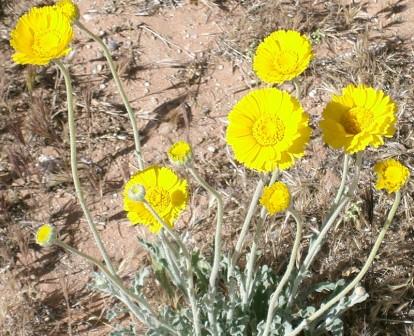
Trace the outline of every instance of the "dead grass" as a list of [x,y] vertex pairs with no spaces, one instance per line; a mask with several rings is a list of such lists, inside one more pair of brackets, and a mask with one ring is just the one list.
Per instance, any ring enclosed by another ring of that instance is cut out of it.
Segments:
[[[390,31],[400,23],[397,13],[404,11],[405,1],[395,1],[373,15],[378,21],[366,14],[367,1],[345,6],[339,0],[321,1],[198,1],[200,7],[222,8],[221,14],[232,29],[218,36],[218,46],[190,62],[142,64],[139,60],[140,48],[131,48],[130,53],[115,52],[121,75],[127,81],[139,80],[140,71],[151,69],[155,71],[167,66],[175,69],[170,89],[181,93],[175,99],[160,103],[152,115],[157,116],[143,127],[144,140],[158,134],[160,125],[171,124],[166,132],[178,131],[185,136],[195,114],[200,113],[197,103],[201,85],[223,56],[245,75],[246,89],[257,84],[250,70],[249,61],[258,42],[270,32],[281,27],[297,29],[312,37],[316,55],[311,67],[301,78],[305,107],[311,113],[315,139],[310,146],[309,155],[283,176],[293,187],[298,208],[304,211],[309,233],[316,228],[338,183],[340,154],[328,149],[321,143],[316,125],[322,108],[331,94],[350,82],[363,82],[386,90],[400,106],[398,133],[379,151],[368,151],[367,163],[379,158],[396,156],[413,168],[414,135],[413,127],[414,85],[412,77],[414,62],[412,43],[393,36]],[[7,38],[0,39],[1,60],[6,66],[0,68],[0,146],[6,150],[0,152],[0,295],[0,335],[56,335],[63,334],[86,335],[101,328],[106,322],[105,309],[114,304],[111,300],[91,293],[88,288],[73,288],[63,280],[58,261],[63,257],[57,249],[41,254],[30,238],[34,228],[43,221],[51,221],[58,225],[64,238],[78,245],[79,219],[82,215],[76,203],[69,199],[52,208],[51,201],[73,192],[67,154],[68,147],[63,86],[53,68],[26,68],[25,75],[11,63]],[[414,186],[411,180],[394,224],[383,245],[379,257],[362,284],[371,296],[368,301],[348,312],[345,317],[347,335],[412,335],[414,288],[412,270],[414,232],[413,227],[413,202]],[[90,202],[96,204],[105,196],[120,190],[129,173],[128,162],[113,164],[120,158],[127,158],[132,150],[132,140],[124,108],[105,90],[98,86],[108,81],[108,71],[104,69],[95,85],[91,85],[92,75],[82,76],[73,70],[79,121],[78,127],[82,181],[91,195]],[[360,185],[361,195],[348,209],[340,224],[334,228],[317,264],[313,270],[319,280],[352,277],[363,263],[382,224],[382,219],[390,205],[387,197],[371,191],[372,178],[367,168]],[[229,250],[234,243],[250,192],[254,188],[255,176],[234,163],[232,157],[224,148],[222,136],[214,134],[199,146],[212,149],[198,153],[198,164],[204,177],[226,195],[225,246]],[[279,271],[283,270],[287,252],[292,240],[291,228],[276,221],[267,228],[265,239],[265,256]],[[23,3],[5,2],[0,9],[0,30],[3,36],[29,4]],[[133,1],[128,4],[140,15],[156,15],[162,10],[185,4],[179,1]],[[211,230],[207,225],[214,214],[209,212],[201,223],[193,223],[193,241],[207,255]],[[207,201],[204,193],[196,188],[193,203],[197,215],[205,210]],[[36,290],[48,281],[52,284],[50,292]],[[118,221],[122,213],[108,217]],[[302,253],[306,252],[307,242],[303,242]]]

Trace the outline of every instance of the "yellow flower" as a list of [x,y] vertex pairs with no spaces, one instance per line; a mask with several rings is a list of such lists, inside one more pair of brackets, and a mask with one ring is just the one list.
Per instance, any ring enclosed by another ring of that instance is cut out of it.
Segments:
[[286,169],[293,165],[296,158],[302,157],[311,132],[308,126],[308,118],[297,100],[286,92],[275,88],[266,88],[252,91],[241,99],[233,108],[228,117],[229,123],[226,135],[226,141],[232,147],[236,159],[247,167],[262,172],[269,172],[275,169]]
[[308,66],[312,58],[312,48],[309,40],[298,32],[290,30],[279,30],[272,33],[263,40],[259,45],[254,56],[253,65],[254,70],[259,78],[266,83],[281,83],[294,78],[301,74]]
[[168,156],[171,162],[178,165],[182,165],[186,163],[191,159],[192,153],[191,147],[187,142],[183,141],[179,141],[174,144],[169,148],[168,152]]
[[71,0],[61,0],[56,3],[55,7],[63,13],[71,22],[79,19],[79,10],[76,4]]
[[51,246],[56,238],[56,231],[54,227],[52,225],[48,224],[44,224],[37,230],[35,239],[37,244],[43,247]]
[[165,222],[172,228],[176,220],[187,204],[189,196],[187,185],[187,181],[179,178],[171,169],[164,167],[152,166],[135,174],[125,185],[123,194],[124,204],[124,209],[127,213],[128,219],[134,224],[142,224],[148,227],[151,232],[158,233],[163,226],[157,220],[145,207],[144,203],[140,201],[138,197],[131,197],[131,188],[133,193],[142,188],[136,186],[142,186],[145,191],[145,199],[154,209]]
[[289,191],[287,187],[284,183],[280,182],[276,182],[270,186],[264,188],[263,193],[260,199],[260,203],[261,203],[270,215],[275,215],[274,214],[285,211],[288,207],[290,203],[290,195]]
[[70,50],[69,45],[73,36],[73,31],[69,20],[60,12],[51,6],[46,6],[39,8],[33,8],[27,13],[20,17],[15,28],[11,33],[10,44],[16,51],[12,57],[15,63],[20,64],[47,65],[50,61],[66,56]]
[[384,143],[383,137],[392,137],[395,131],[396,115],[396,105],[383,91],[374,89],[363,85],[355,86],[351,84],[344,88],[341,95],[334,96],[323,111],[323,119],[320,123],[324,140],[327,144],[336,149],[343,148],[346,152],[350,154],[364,150],[367,146],[371,145],[377,147]]
[[375,163],[374,170],[377,175],[376,189],[378,190],[383,189],[390,193],[396,192],[402,188],[407,182],[410,174],[409,169],[398,161],[393,159],[388,159]]

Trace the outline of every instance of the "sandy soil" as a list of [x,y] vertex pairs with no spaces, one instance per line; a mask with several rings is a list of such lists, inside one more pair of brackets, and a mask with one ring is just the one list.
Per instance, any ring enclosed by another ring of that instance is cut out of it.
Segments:
[[[203,175],[226,196],[228,210],[224,232],[226,248],[231,247],[243,211],[235,197],[246,200],[255,177],[235,163],[225,145],[224,134],[227,114],[236,101],[257,83],[246,51],[238,49],[231,38],[247,13],[246,8],[235,2],[224,1],[222,7],[211,1],[180,2],[177,6],[153,6],[150,1],[130,1],[84,0],[79,3],[82,22],[105,40],[112,50],[124,80],[126,90],[136,114],[143,139],[143,153],[147,164],[167,164],[165,152],[171,142],[187,138],[193,145],[197,163]],[[61,238],[86,253],[99,257],[98,253],[76,200],[68,171],[67,130],[64,105],[65,95],[63,83],[53,67],[32,70],[12,65],[7,41],[10,25],[6,22],[1,26],[2,44],[0,82],[2,86],[0,141],[2,148],[0,156],[0,190],[5,222],[12,226],[0,225],[0,234],[12,242],[0,248],[4,281],[0,291],[9,291],[10,279],[20,279],[14,290],[30,297],[21,299],[21,304],[37,302],[35,311],[27,312],[28,319],[21,327],[21,335],[39,335],[39,331],[29,333],[44,324],[43,335],[106,335],[112,328],[105,318],[105,313],[113,303],[110,299],[91,293],[89,288],[91,267],[80,259],[56,250],[39,249],[33,242],[32,234],[39,224],[49,221],[57,226]],[[78,159],[89,205],[109,253],[125,278],[130,280],[136,269],[149,263],[148,257],[137,243],[137,236],[153,239],[144,228],[130,226],[122,210],[122,185],[136,169],[132,137],[126,113],[110,78],[110,72],[98,47],[78,30],[69,64],[74,81],[76,98],[79,153]],[[414,20],[414,2],[398,0],[395,12],[381,11],[388,6],[389,1],[369,1],[365,8],[360,1],[351,1],[353,8],[359,8],[358,16],[372,24],[369,34],[403,41],[408,49],[413,47],[411,34]],[[337,167],[333,166],[340,154],[333,154],[317,139],[310,145],[308,154],[287,177],[300,190],[307,182],[317,189],[316,196],[327,201],[325,195],[333,190],[338,181]],[[212,240],[212,215],[205,192],[193,185],[192,213],[187,213],[178,225],[178,229],[190,228],[190,243],[209,253],[207,242]],[[318,74],[315,66],[303,79],[304,92],[303,105],[316,123],[331,93],[327,88],[324,75]],[[376,231],[361,238],[370,227],[358,222],[358,233],[352,240],[351,251],[341,269],[341,260],[335,259],[336,268],[329,275],[351,276],[355,271],[355,261],[362,260]],[[352,51],[353,41],[338,33],[338,38],[315,46],[316,60]],[[266,239],[272,240],[272,256],[277,259],[284,257],[284,249],[291,243],[290,230],[278,228],[280,247],[271,239],[273,229],[269,228]],[[411,282],[403,296],[393,307],[405,304],[412,292],[412,273],[408,272],[404,279]],[[24,2],[13,7],[12,14],[19,15],[29,4]],[[329,264],[329,253],[319,267],[322,277]],[[381,314],[364,306],[365,312],[387,317],[385,307],[380,307]],[[310,207],[306,213],[310,220],[318,218],[319,214],[311,215],[315,208]],[[407,223],[406,236],[412,241],[412,223]],[[43,109],[43,119],[33,117],[40,105]],[[47,135],[35,128],[44,120]],[[399,17],[403,23],[383,29]],[[375,286],[375,270],[366,287]],[[410,219],[412,208],[406,205],[406,220]],[[412,142],[406,144],[407,154],[412,152]],[[408,109],[400,113],[407,121]],[[13,75],[19,77],[13,83],[8,80]],[[194,222],[198,215],[207,220]],[[33,90],[26,89],[28,83],[33,83]],[[409,307],[399,307],[405,311],[412,312]],[[334,231],[342,238],[344,231]],[[285,85],[286,90],[293,90],[293,86]],[[412,321],[414,316],[403,315]],[[158,300],[153,291],[149,295]]]

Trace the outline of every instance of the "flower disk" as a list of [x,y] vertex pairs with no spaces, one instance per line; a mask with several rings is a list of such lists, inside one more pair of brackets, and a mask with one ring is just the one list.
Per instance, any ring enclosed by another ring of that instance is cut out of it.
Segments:
[[79,10],[76,4],[71,0],[61,0],[56,3],[55,7],[65,15],[71,22],[77,20],[79,17]]
[[381,161],[375,164],[374,169],[377,175],[376,189],[379,190],[383,189],[390,193],[398,191],[407,183],[409,176],[409,169],[398,161],[393,159],[386,159],[388,160]]
[[226,141],[232,147],[236,159],[247,167],[260,172],[269,172],[275,169],[286,169],[293,165],[296,158],[302,157],[311,132],[308,126],[308,117],[304,112],[298,101],[286,92],[275,88],[266,88],[252,91],[241,99],[233,108],[228,117],[229,123],[226,134]]
[[56,239],[56,231],[54,227],[52,225],[48,224],[44,224],[37,230],[35,239],[37,244],[43,247],[46,247],[52,245],[54,240]]
[[382,91],[361,85],[357,86],[349,85],[342,90],[342,95],[334,96],[323,111],[323,119],[320,123],[324,140],[327,144],[336,149],[343,148],[347,153],[352,154],[363,150],[370,145],[377,147],[384,143],[383,137],[392,137],[395,131],[396,115],[396,104]]
[[123,194],[124,204],[124,209],[127,213],[128,219],[134,224],[142,224],[148,227],[151,232],[157,233],[161,230],[162,226],[157,220],[146,208],[143,202],[131,199],[130,189],[138,185],[145,188],[145,199],[154,209],[165,222],[172,228],[174,223],[182,211],[187,206],[188,198],[187,181],[179,178],[171,169],[164,167],[152,166],[135,174],[125,185]]
[[15,28],[11,33],[10,44],[16,52],[12,56],[14,63],[21,64],[46,65],[51,61],[65,56],[69,53],[70,49],[69,45],[73,36],[73,31],[70,22],[66,16],[51,6],[47,6],[39,8],[33,8],[27,13],[20,17]]
[[290,30],[279,30],[274,32],[264,39],[259,45],[256,51],[253,62],[253,68],[259,78],[266,83],[281,83],[294,78],[301,74],[309,65],[312,58],[312,48],[309,40],[298,32]]
[[280,182],[276,182],[270,186],[264,188],[263,193],[260,199],[260,202],[271,216],[277,213],[285,211],[288,207],[290,203],[290,195],[289,191],[287,187],[284,183]]
[[187,142],[183,141],[180,141],[175,143],[169,148],[168,152],[168,156],[171,162],[178,165],[182,165],[188,162],[192,156],[192,152],[191,147]]

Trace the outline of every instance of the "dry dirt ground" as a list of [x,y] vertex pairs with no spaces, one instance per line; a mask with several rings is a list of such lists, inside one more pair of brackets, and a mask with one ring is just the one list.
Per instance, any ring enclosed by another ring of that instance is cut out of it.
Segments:
[[[187,138],[193,145],[198,168],[205,178],[225,196],[226,210],[224,235],[225,249],[232,248],[248,200],[257,177],[234,162],[224,140],[226,116],[238,98],[259,84],[251,69],[251,55],[260,40],[277,28],[295,28],[312,37],[316,59],[301,78],[302,102],[312,119],[313,137],[305,158],[284,176],[294,191],[297,207],[304,212],[308,234],[322,216],[339,181],[341,154],[324,146],[316,126],[324,106],[332,94],[350,82],[369,84],[387,91],[399,105],[398,133],[378,151],[367,151],[359,195],[331,234],[314,269],[317,279],[351,278],[361,267],[380,228],[391,200],[382,193],[372,192],[372,177],[369,169],[377,158],[397,157],[413,169],[414,43],[411,37],[414,26],[414,1],[368,1],[294,1],[83,0],[79,4],[83,23],[106,40],[112,51],[137,117],[142,136],[144,159],[149,163],[167,164],[165,149],[174,141]],[[33,233],[42,222],[56,224],[62,239],[87,253],[98,256],[75,196],[70,173],[64,84],[55,67],[14,66],[10,60],[9,33],[19,16],[38,1],[2,0],[0,6],[0,335],[106,335],[128,318],[122,314],[110,323],[106,314],[116,304],[110,298],[92,291],[89,286],[92,268],[84,262],[57,249],[41,249],[33,242]],[[125,110],[115,90],[109,70],[97,45],[77,31],[69,64],[75,87],[79,153],[78,157],[84,189],[104,242],[126,281],[132,279],[135,269],[150,263],[148,256],[138,247],[136,236],[152,239],[145,229],[129,226],[122,209],[121,193],[124,182],[135,170],[132,136]],[[413,185],[412,180],[407,188],[393,227],[382,246],[379,257],[362,283],[370,295],[369,300],[347,312],[345,318],[347,335],[414,335],[414,311],[413,262],[414,258]],[[178,225],[178,230],[190,230],[192,244],[207,254],[211,253],[213,211],[209,210],[206,194],[194,184],[190,212]],[[263,247],[264,257],[282,273],[293,233],[278,220],[267,228]],[[155,304],[160,304],[166,297],[156,288],[148,295]],[[306,252],[306,238],[302,246],[302,253]],[[283,89],[293,90],[288,83]]]

